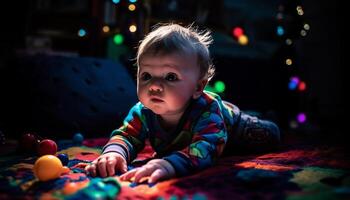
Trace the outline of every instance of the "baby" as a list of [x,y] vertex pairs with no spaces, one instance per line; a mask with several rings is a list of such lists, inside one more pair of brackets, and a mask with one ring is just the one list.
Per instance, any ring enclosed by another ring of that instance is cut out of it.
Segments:
[[[231,146],[238,145],[250,147],[261,146],[276,146],[280,140],[280,133],[278,128],[274,123],[256,118],[241,112],[236,106],[223,100],[216,94],[203,90],[214,74],[214,68],[212,64],[208,47],[212,41],[209,31],[200,32],[191,27],[185,27],[175,24],[168,24],[159,26],[147,35],[140,44],[137,54],[137,94],[140,101],[132,107],[120,128],[113,131],[110,139],[104,147],[101,155],[85,168],[93,176],[99,175],[103,177],[114,175],[121,172],[120,180],[132,180],[137,183],[148,176],[148,183],[154,183],[158,181],[191,174],[213,165],[218,158]],[[142,166],[127,171],[127,165],[131,163],[145,146],[145,139],[149,141],[156,153],[152,159]]]

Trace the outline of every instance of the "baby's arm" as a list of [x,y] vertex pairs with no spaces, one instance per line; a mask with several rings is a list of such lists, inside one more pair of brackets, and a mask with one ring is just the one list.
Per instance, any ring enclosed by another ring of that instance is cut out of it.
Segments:
[[85,170],[91,174],[92,176],[96,176],[98,172],[101,177],[113,176],[117,172],[125,173],[127,170],[127,163],[124,157],[119,153],[114,152],[111,152],[103,154],[96,159],[89,165],[85,167]]
[[138,183],[145,177],[149,177],[148,182],[149,183],[154,183],[160,180],[168,179],[174,177],[175,175],[175,170],[169,162],[163,159],[153,159],[146,164],[141,167],[136,168],[124,174],[120,177],[122,181],[128,180],[132,180],[130,179],[134,178],[133,182]]
[[169,162],[174,168],[177,176],[185,176],[198,171],[206,168],[213,165],[222,152],[224,147],[227,140],[227,132],[223,117],[217,110],[215,106],[213,109],[203,113],[195,125],[192,130],[193,134],[192,140],[190,144],[182,150],[176,151],[163,158]]
[[102,154],[89,165],[85,169],[89,172],[94,176],[98,174],[103,177],[112,176],[119,172],[125,173],[127,170],[127,163],[132,161],[136,157],[137,153],[143,149],[145,141],[147,128],[143,120],[144,118],[142,112],[142,105],[138,102],[130,111],[126,118],[124,119],[123,124],[120,128],[113,131],[109,140],[107,144],[103,147]]

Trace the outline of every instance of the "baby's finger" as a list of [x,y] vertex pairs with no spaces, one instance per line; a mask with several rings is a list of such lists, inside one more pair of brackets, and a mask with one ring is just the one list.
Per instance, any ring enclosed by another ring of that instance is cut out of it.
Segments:
[[152,174],[149,179],[148,182],[150,183],[154,183],[161,179],[166,177],[167,175],[166,171],[161,169],[156,169]]
[[125,159],[118,159],[116,165],[117,165],[116,168],[117,170],[123,173],[126,173],[127,171],[127,164]]
[[106,177],[107,176],[106,165],[106,161],[107,163],[106,159],[103,158],[99,160],[97,164],[98,171],[100,176],[102,177]]
[[112,176],[115,175],[116,159],[114,158],[110,158],[107,162],[106,166],[108,174],[108,176]]
[[91,176],[95,177],[96,175],[96,165],[93,163],[91,163],[91,164],[85,167],[85,169]]
[[120,176],[120,179],[123,181],[130,180],[133,176],[134,178],[135,173],[140,169],[138,168],[134,168],[136,169],[133,169]]
[[140,170],[138,170],[135,174],[135,178],[134,182],[139,183],[142,178],[145,177],[150,176],[153,172],[154,170],[155,172],[155,168],[152,164],[151,166],[147,165],[142,167],[141,166]]

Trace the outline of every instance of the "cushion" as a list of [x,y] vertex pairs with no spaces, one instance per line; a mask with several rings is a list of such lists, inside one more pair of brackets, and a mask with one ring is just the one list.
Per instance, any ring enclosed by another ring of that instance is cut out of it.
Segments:
[[10,70],[7,71],[7,75],[3,77],[4,87],[1,107],[5,112],[1,113],[2,117],[2,126],[6,127],[17,134],[30,131],[35,131],[39,136],[60,137],[71,137],[74,133],[79,132],[87,136],[108,136],[112,130],[120,126],[130,107],[137,102],[136,89],[135,83],[126,67],[119,62],[100,58],[78,57],[43,55],[27,56],[18,57],[11,63]]

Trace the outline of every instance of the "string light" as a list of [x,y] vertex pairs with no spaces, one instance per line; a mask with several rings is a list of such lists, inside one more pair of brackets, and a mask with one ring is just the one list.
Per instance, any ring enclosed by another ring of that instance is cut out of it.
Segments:
[[135,11],[136,10],[136,6],[134,4],[130,4],[128,7],[129,11]]
[[298,15],[302,16],[304,13],[303,8],[301,6],[297,6],[296,8]]
[[306,89],[306,83],[303,81],[301,81],[298,86],[298,90],[301,91],[305,91]]
[[116,45],[121,45],[123,43],[124,39],[123,35],[121,34],[116,34],[115,36],[114,34],[113,40]]
[[120,0],[112,0],[113,3],[116,4],[120,3]]
[[245,35],[241,35],[238,39],[238,43],[242,45],[247,45],[249,41],[247,36]]
[[294,76],[295,77],[291,77],[290,81],[291,79],[291,81],[297,83],[295,84],[299,84],[300,80],[299,78]]
[[293,42],[292,41],[290,38],[287,38],[285,42],[286,42],[287,45],[292,45]]
[[297,121],[300,123],[305,123],[307,119],[307,117],[305,113],[299,113],[297,116]]
[[104,25],[102,29],[104,33],[108,33],[110,31],[110,27],[106,25],[105,26]]
[[303,27],[304,27],[305,30],[310,30],[310,25],[306,23],[305,23]]
[[292,59],[288,58],[287,58],[285,62],[287,66],[288,64],[288,66],[292,65]]
[[297,88],[300,81],[301,80],[297,77],[291,77],[290,82],[289,80],[288,88],[291,90],[295,90]]
[[215,90],[219,93],[221,93],[225,91],[225,85],[223,81],[216,81],[214,85]]
[[236,27],[232,29],[232,33],[234,37],[235,36],[237,38],[238,38],[244,34],[244,32],[242,28],[240,27]]
[[136,32],[137,28],[137,26],[135,25],[130,25],[129,27],[129,31],[133,33]]
[[238,27],[234,27],[232,30],[232,35],[236,38],[237,38],[238,43],[241,45],[247,45],[249,41],[247,36],[244,33],[244,32],[243,28],[236,26]]
[[284,28],[281,26],[277,26],[277,35],[280,36],[284,35]]
[[[310,29],[310,25],[307,23],[301,23],[299,34],[300,34],[298,38],[298,32],[294,32],[294,29],[289,30],[289,23],[297,23],[291,20],[284,23],[281,20],[285,18],[285,16],[289,16],[290,13],[284,13],[284,11],[290,11],[279,5],[277,16],[276,34],[281,37],[285,39],[284,42],[287,46],[293,45],[296,39],[307,36],[308,32]],[[307,88],[306,82],[302,80],[297,76],[292,76],[289,80],[288,85],[288,89],[298,92],[304,92]],[[289,122],[289,127],[293,129],[293,128],[297,128],[303,123],[307,123],[307,116],[305,112],[301,112],[296,114]],[[285,60],[283,60],[287,66],[290,66],[298,64],[293,56],[289,55],[285,55]],[[297,5],[293,8],[295,8],[296,13],[293,13],[293,17],[297,17],[305,15],[302,5]],[[297,14],[298,16],[294,16]]]
[[288,85],[289,89],[292,90],[299,89],[297,90],[301,92],[306,90],[306,84],[303,80],[302,82],[298,77],[291,77],[291,78]]
[[79,37],[83,37],[86,36],[87,33],[85,29],[82,28],[78,30],[78,35]]
[[288,85],[288,88],[291,90],[295,90],[297,88],[297,84],[295,82],[291,81],[290,81]]
[[301,36],[305,37],[307,34],[308,33],[304,30],[301,30],[300,33]]

